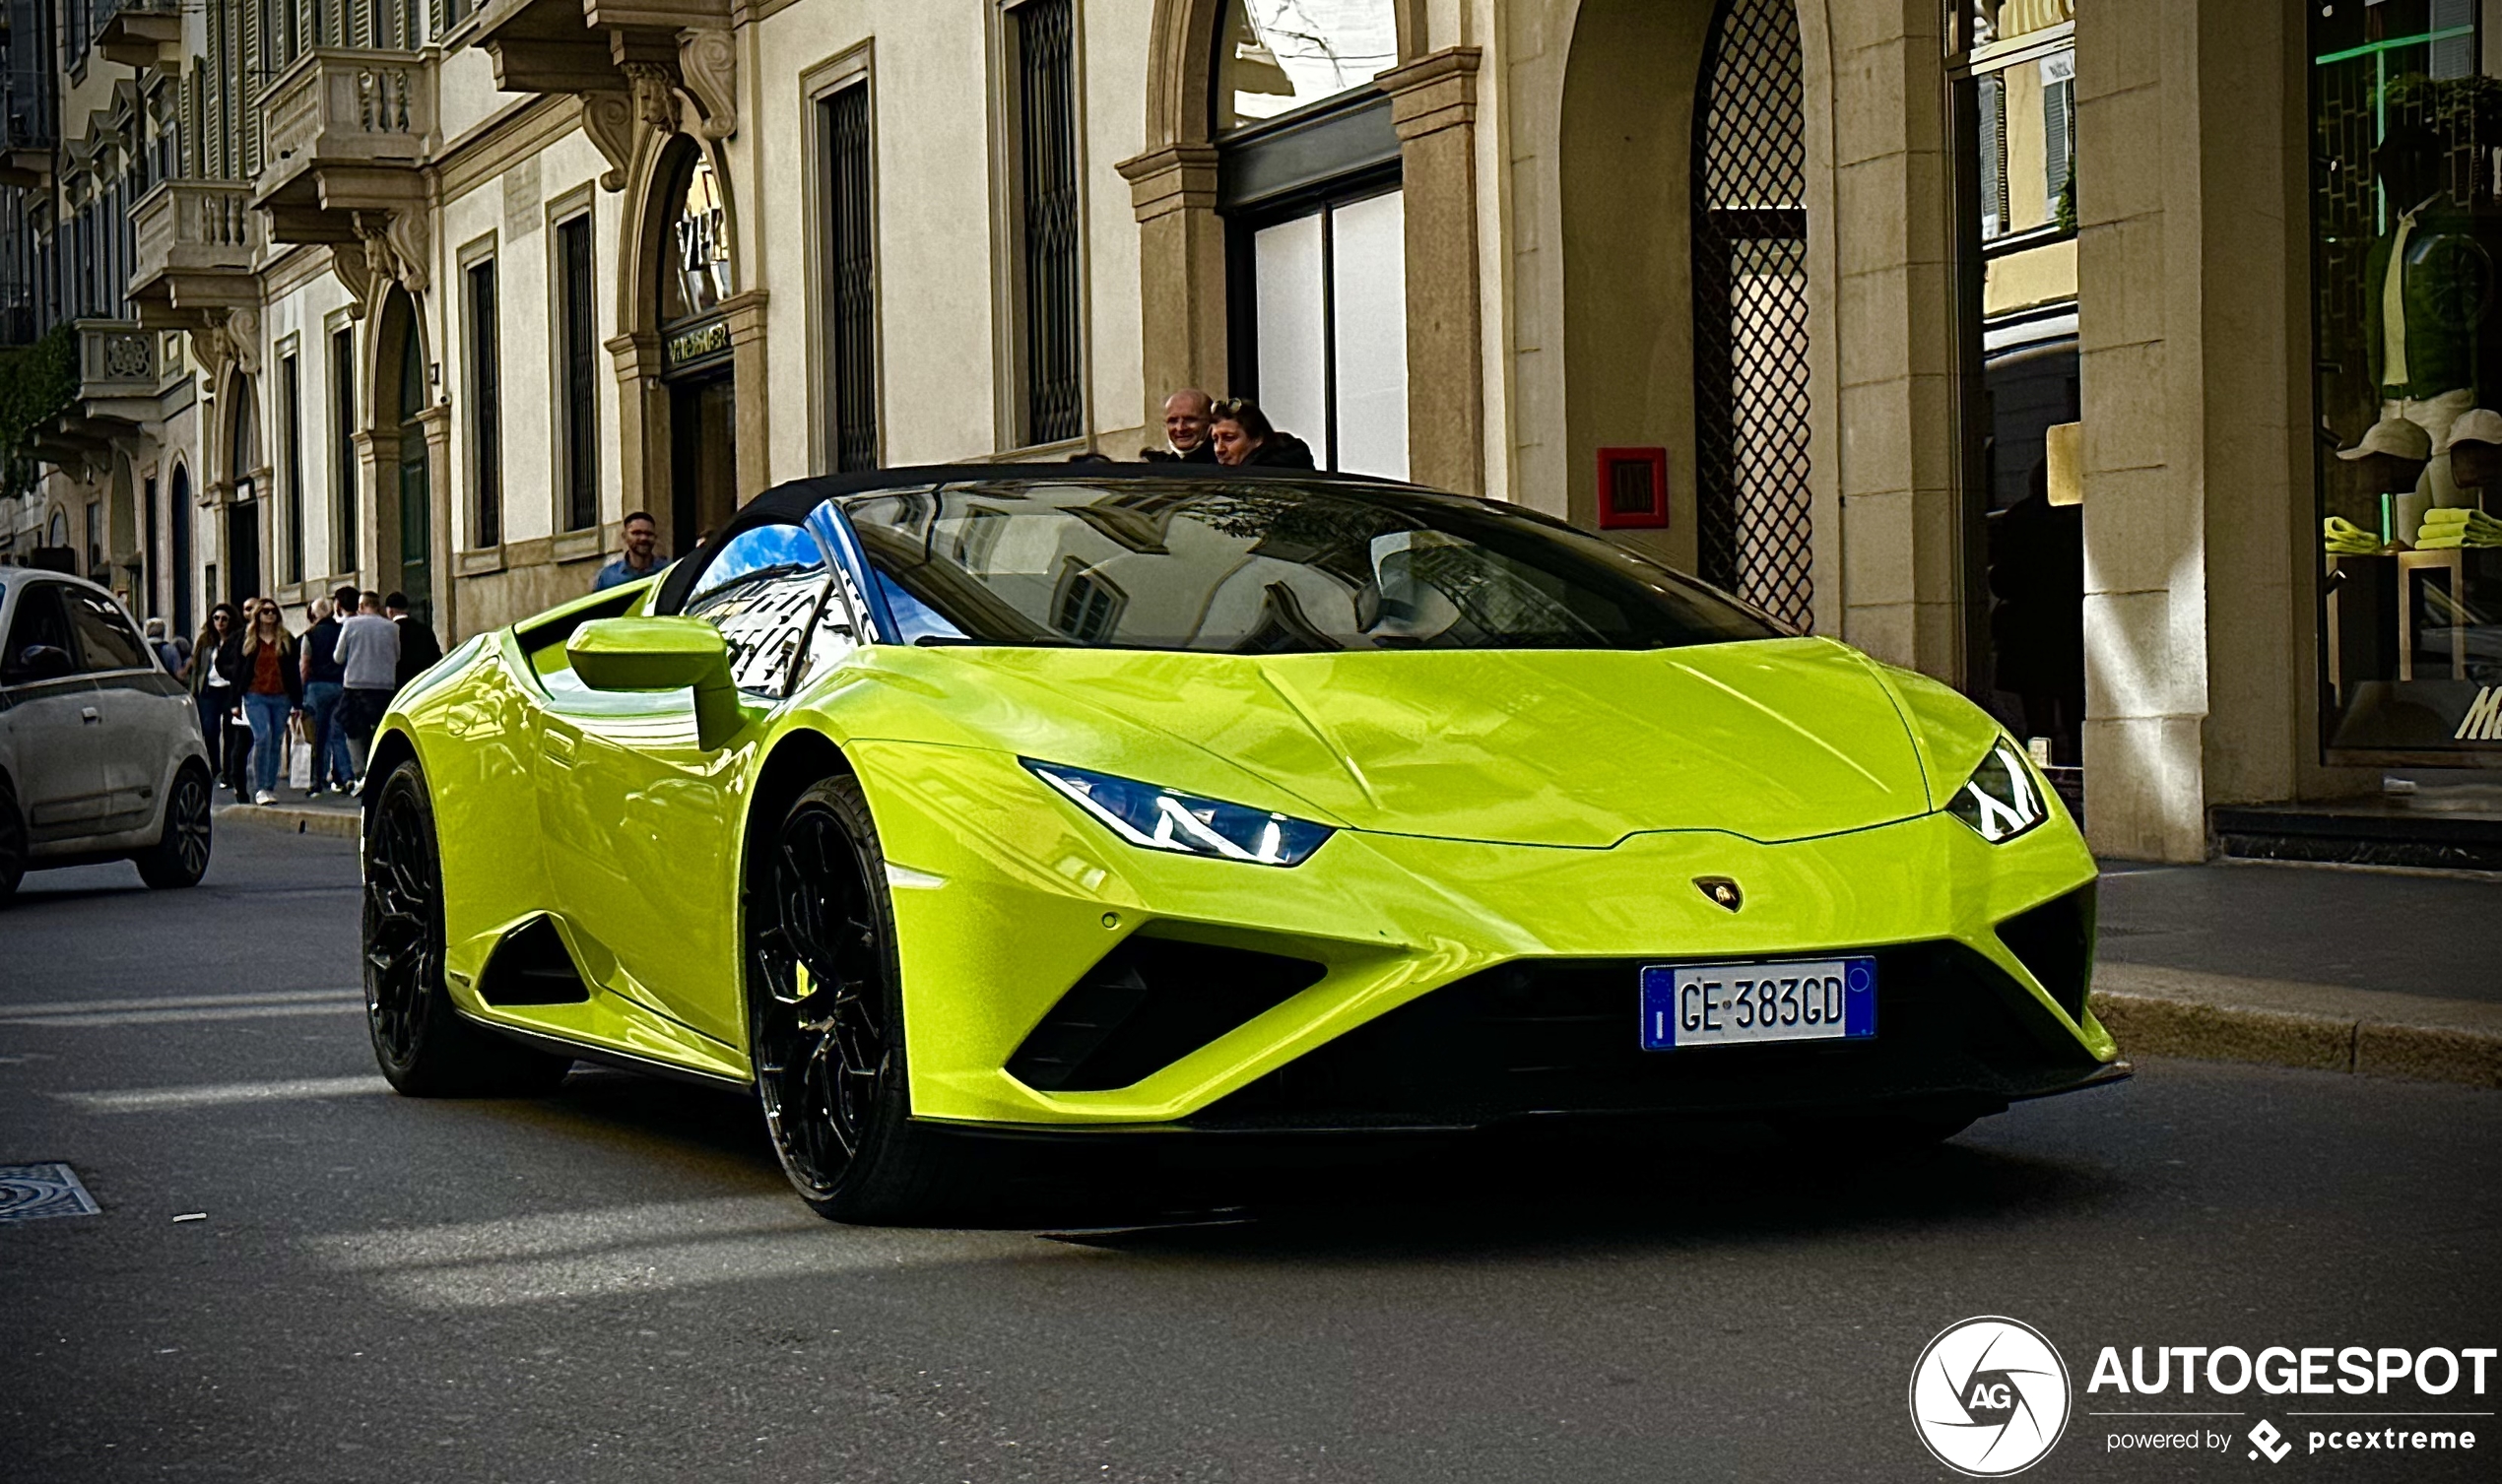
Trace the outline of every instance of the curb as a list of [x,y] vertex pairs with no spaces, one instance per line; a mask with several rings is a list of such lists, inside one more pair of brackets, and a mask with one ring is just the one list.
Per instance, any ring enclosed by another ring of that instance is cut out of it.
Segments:
[[296,834],[311,834],[354,839],[360,837],[362,816],[360,812],[337,809],[238,804],[218,807],[213,817],[218,825],[237,823],[257,828],[278,829]]
[[2289,1011],[2135,993],[2095,992],[2090,999],[2093,1012],[2130,1056],[2165,1056],[2237,1062],[2502,1088],[2502,1032]]

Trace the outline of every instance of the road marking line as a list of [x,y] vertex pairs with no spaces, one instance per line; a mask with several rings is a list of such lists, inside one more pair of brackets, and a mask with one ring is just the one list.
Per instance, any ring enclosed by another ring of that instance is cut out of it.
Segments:
[[315,989],[309,990],[258,992],[229,995],[202,995],[52,1001],[23,1004],[0,1003],[0,1016],[14,1017],[142,1010],[180,1009],[233,1005],[319,1002],[350,999],[362,1000],[362,989]]
[[86,1111],[96,1113],[152,1112],[285,1100],[369,1094],[389,1091],[389,1084],[378,1075],[293,1079],[98,1092],[66,1092],[53,1095]]
[[98,1014],[17,1017],[0,1016],[0,1024],[30,1027],[88,1028],[221,1021],[285,1016],[362,1012],[365,1009],[361,1000],[304,1004],[245,1005],[177,1011],[134,1011]]

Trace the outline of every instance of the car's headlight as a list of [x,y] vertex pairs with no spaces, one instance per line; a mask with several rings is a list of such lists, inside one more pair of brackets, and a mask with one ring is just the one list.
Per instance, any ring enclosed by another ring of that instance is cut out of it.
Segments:
[[1021,757],[1022,765],[1127,842],[1141,848],[1289,868],[1310,857],[1333,832],[1333,827],[1284,814],[1182,794],[1140,781]]
[[2028,766],[2009,742],[2000,741],[1947,805],[1947,810],[1991,843],[2003,843],[2030,830],[2048,817],[2048,807]]

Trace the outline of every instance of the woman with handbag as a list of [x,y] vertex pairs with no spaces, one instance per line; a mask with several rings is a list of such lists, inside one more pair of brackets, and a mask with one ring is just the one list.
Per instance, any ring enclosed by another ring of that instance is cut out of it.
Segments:
[[255,788],[252,802],[263,807],[276,803],[276,788],[285,759],[291,722],[302,712],[302,691],[294,636],[288,632],[279,604],[258,599],[251,609],[240,647],[248,672],[242,700],[251,731],[251,751]]

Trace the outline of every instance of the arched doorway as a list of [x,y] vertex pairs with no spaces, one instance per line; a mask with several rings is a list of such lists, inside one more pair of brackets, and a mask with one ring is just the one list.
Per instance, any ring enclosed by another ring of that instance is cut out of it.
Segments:
[[426,347],[414,300],[403,290],[393,289],[382,312],[373,395],[374,435],[378,533],[389,546],[380,553],[379,574],[385,588],[406,594],[413,612],[432,625],[434,603],[431,552],[431,468],[423,416],[428,408]]
[[1811,625],[1811,533],[1805,104],[1800,20],[1793,0],[1720,0],[1704,54],[1691,142],[1693,325],[1699,574],[1803,628]]
[[649,289],[655,308],[670,434],[668,510],[663,523],[673,554],[691,550],[700,537],[724,524],[739,504],[734,348],[725,304],[737,292],[725,199],[709,155],[692,141],[681,137],[663,159],[655,207],[660,234]]
[[1598,486],[1600,450],[1660,451],[1668,477],[1665,528],[1621,530],[1615,538],[1759,603],[1802,626],[1809,622],[1807,456],[1809,440],[1803,50],[1793,0],[1582,0],[1571,36],[1558,138],[1565,357],[1564,416],[1570,518],[1582,525],[1608,525]]
[[257,479],[261,464],[253,385],[248,377],[237,375],[232,383],[229,469],[231,477],[231,495],[225,509],[224,555],[227,599],[236,602],[260,594],[263,570]]

